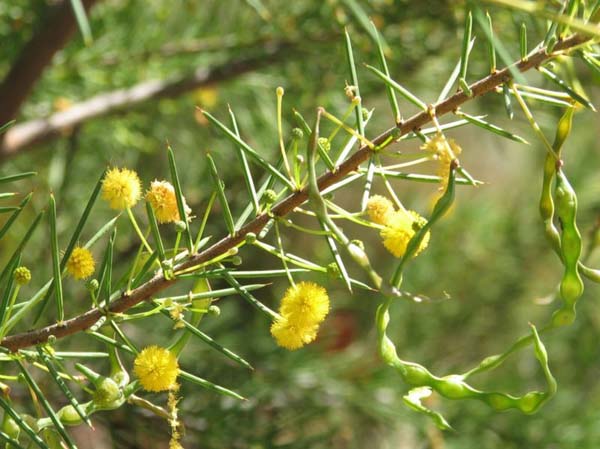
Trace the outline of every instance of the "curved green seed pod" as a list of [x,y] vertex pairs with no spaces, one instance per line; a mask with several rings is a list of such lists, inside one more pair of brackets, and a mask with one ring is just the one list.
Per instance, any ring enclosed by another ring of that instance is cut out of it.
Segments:
[[554,223],[554,202],[552,194],[552,184],[556,171],[556,158],[560,158],[562,146],[571,132],[574,108],[567,109],[559,121],[557,127],[555,138],[552,147],[555,154],[547,153],[544,164],[542,190],[539,206],[539,210],[545,227],[546,235],[554,251],[561,257],[560,242],[560,234]]
[[424,367],[415,363],[403,361],[398,357],[394,343],[389,338],[386,333],[389,322],[389,308],[393,299],[389,298],[377,308],[376,325],[378,333],[378,346],[379,352],[384,362],[397,370],[405,383],[416,388],[411,390],[404,400],[411,408],[430,417],[440,429],[451,429],[442,415],[427,408],[421,404],[421,399],[430,395],[433,390],[445,398],[457,400],[462,399],[479,399],[498,411],[514,408],[528,414],[536,412],[556,391],[556,383],[549,369],[547,353],[534,326],[532,326],[532,335],[534,343],[536,356],[544,372],[548,388],[546,392],[533,391],[519,397],[504,393],[483,391],[476,389],[465,382],[466,375],[451,375],[443,377],[435,376]]
[[552,194],[552,182],[556,171],[555,166],[556,163],[553,154],[547,153],[545,158],[543,174],[542,190],[539,205],[540,214],[544,224],[546,236],[553,249],[560,258],[561,256],[560,241],[560,234],[553,221],[554,217],[554,202]]
[[5,412],[2,424],[2,431],[12,438],[18,440],[20,432],[20,428],[15,421]]
[[82,424],[84,421],[73,405],[69,404],[60,409],[57,413],[58,417],[63,424],[69,426],[76,426]]
[[581,236],[576,223],[577,205],[577,198],[575,192],[568,181],[563,171],[559,169],[557,172],[556,197],[556,212],[562,223],[561,248],[563,263],[565,268],[563,277],[560,286],[560,293],[567,306],[573,308],[576,302],[582,294],[584,289],[583,282],[579,273],[579,261],[581,254],[582,247]]

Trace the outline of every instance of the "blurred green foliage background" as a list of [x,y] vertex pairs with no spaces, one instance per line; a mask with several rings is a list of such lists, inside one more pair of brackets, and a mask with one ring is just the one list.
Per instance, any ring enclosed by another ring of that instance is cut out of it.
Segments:
[[[61,244],[65,246],[97,177],[108,164],[136,169],[145,183],[168,177],[165,148],[167,140],[175,150],[187,200],[196,215],[200,217],[213,188],[203,154],[210,149],[223,176],[234,215],[249,202],[231,144],[206,123],[195,107],[203,107],[226,122],[228,104],[235,111],[243,137],[272,161],[277,155],[275,87],[284,86],[284,132],[293,128],[293,107],[310,118],[318,105],[341,115],[349,104],[343,89],[349,78],[343,44],[343,27],[350,31],[358,64],[376,62],[376,51],[361,21],[361,11],[372,18],[387,42],[391,75],[429,102],[435,100],[460,55],[464,5],[453,1],[412,2],[399,0],[337,1],[106,0],[98,3],[89,15],[94,41],[86,47],[78,33],[53,60],[22,109],[17,123],[54,113],[93,96],[153,79],[162,80],[252,55],[283,41],[290,46],[278,61],[223,82],[216,82],[173,98],[151,100],[135,108],[92,120],[1,162],[0,175],[35,169],[39,176],[18,185],[21,192],[35,191],[32,203],[0,244],[0,261],[2,265],[33,217],[45,207],[49,190],[57,195]],[[574,326],[544,337],[559,386],[558,395],[537,414],[528,417],[514,411],[498,414],[477,402],[434,401],[457,431],[441,434],[427,419],[408,410],[401,401],[406,391],[394,372],[382,365],[376,353],[373,317],[379,298],[373,294],[348,294],[339,280],[311,277],[327,286],[334,308],[315,344],[294,353],[277,348],[269,334],[267,321],[235,296],[220,300],[221,316],[204,319],[203,330],[252,363],[256,371],[248,373],[199,343],[188,347],[180,362],[187,370],[241,392],[249,401],[237,402],[184,384],[180,413],[186,425],[185,447],[212,448],[549,448],[596,448],[600,443],[600,366],[598,286],[588,284]],[[463,147],[462,165],[485,184],[476,188],[459,186],[456,207],[434,230],[429,248],[409,267],[403,289],[439,300],[421,304],[397,303],[393,308],[392,333],[401,357],[422,363],[438,374],[465,371],[486,356],[500,352],[528,331],[527,322],[544,323],[556,304],[552,303],[562,270],[546,241],[537,209],[544,152],[519,112],[511,123],[503,111],[501,96],[488,95],[465,108],[526,137],[533,145],[519,145],[470,126],[449,132]],[[587,110],[577,113],[572,134],[565,148],[566,165],[580,200],[579,223],[587,243],[600,215],[600,189],[598,117]],[[82,447],[107,448],[167,447],[168,424],[130,405],[119,410],[97,415],[95,433],[82,427],[73,431]],[[44,22],[51,0],[8,0],[0,3],[0,76],[8,71],[28,39]],[[477,380],[477,386],[521,393],[543,383],[531,347],[524,350],[498,370]],[[383,85],[365,70],[359,70],[363,105],[376,110],[366,132],[370,137],[394,125]],[[516,60],[518,28],[523,20],[529,25],[531,43],[541,36],[544,24],[526,15],[492,8],[496,32]],[[437,186],[395,180],[395,190],[406,206],[428,215]],[[31,267],[37,284],[52,276],[46,230],[36,233],[23,262]],[[124,326],[136,345],[165,344],[173,332],[167,319]],[[326,265],[330,257],[324,242],[284,230],[284,246],[292,252]],[[117,240],[117,271],[124,274],[136,253],[135,238],[123,222]],[[371,257],[384,272],[391,261],[376,233],[351,235],[364,241]],[[89,307],[82,284],[65,282],[68,317]],[[488,67],[483,35],[476,40],[469,80],[487,75]],[[241,269],[278,268],[278,262],[254,250],[244,250]],[[535,104],[534,111],[549,137],[562,110]],[[97,206],[83,234],[87,239],[113,215],[104,204]],[[283,277],[256,295],[274,308],[287,285]],[[207,226],[215,241],[226,232],[217,206]],[[348,190],[335,197],[339,203],[355,211],[360,190]],[[62,346],[91,350],[98,343],[84,337],[66,340]],[[596,100],[595,78],[581,70],[581,82]],[[416,151],[420,142],[414,139],[394,146],[401,151]],[[191,286],[180,283],[174,291],[186,292]],[[592,253],[591,266],[600,265],[600,257]],[[431,173],[436,168],[424,165],[417,170]],[[402,104],[403,114],[409,115],[413,107]]]

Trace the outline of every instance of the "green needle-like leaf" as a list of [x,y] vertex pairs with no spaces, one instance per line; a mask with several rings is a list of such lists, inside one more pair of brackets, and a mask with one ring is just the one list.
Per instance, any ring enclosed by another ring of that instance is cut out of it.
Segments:
[[15,260],[20,257],[26,245],[30,239],[43,217],[45,211],[41,211],[34,220],[17,246],[9,260],[7,264],[0,275],[0,284],[5,280],[8,273],[9,267],[13,265]]
[[52,255],[53,277],[53,284],[55,292],[55,299],[57,311],[57,320],[60,324],[64,319],[64,310],[63,295],[61,270],[59,260],[59,249],[56,222],[56,202],[53,194],[51,192],[49,202],[50,236]]
[[466,95],[471,96],[472,94],[471,90],[466,82],[466,78],[468,66],[469,54],[470,54],[469,49],[471,40],[472,30],[472,14],[470,10],[467,13],[465,20],[465,27],[464,31],[460,63],[459,79],[459,83],[463,91]]
[[[390,75],[385,56],[385,54],[381,40],[375,24],[371,21],[372,37],[373,35],[375,39],[375,43],[377,47],[377,53],[380,66],[384,74],[390,77]],[[397,124],[402,121],[402,116],[398,104],[394,89],[390,86],[386,85],[386,88],[390,105],[394,114],[395,123]]]
[[91,45],[93,39],[92,37],[91,28],[89,24],[85,10],[80,0],[70,0],[78,25],[83,37],[84,41],[87,46]]
[[464,118],[475,125],[501,136],[520,143],[529,144],[526,140],[519,136],[511,133],[497,126],[483,120],[477,117],[472,116],[461,111],[456,111],[456,115]]
[[277,319],[279,316],[278,314],[263,304],[251,295],[247,289],[243,286],[226,270],[223,273],[223,277],[241,296],[255,308],[269,317],[273,320]]
[[229,129],[222,123],[208,112],[203,110],[202,112],[206,118],[225,134],[225,136],[231,140],[250,156],[254,161],[272,174],[291,190],[295,189],[293,183],[289,180],[277,169],[269,163],[260,155],[239,137]]
[[4,398],[0,396],[0,406],[27,435],[36,445],[42,449],[50,449],[45,443],[29,425],[22,418],[11,406]]
[[[246,186],[251,198],[251,203],[255,215],[259,214],[259,202],[251,171],[245,154],[239,145],[235,145],[236,152],[242,164],[244,179]],[[236,119],[232,109],[228,107],[234,132],[237,137],[241,139]]]
[[157,221],[152,207],[150,203],[146,201],[146,210],[152,234],[157,248],[157,252],[159,260],[162,263],[166,259],[164,247],[160,233]]
[[42,406],[54,424],[55,427],[69,448],[76,449],[76,446],[67,432],[64,426],[54,411],[46,398],[35,381],[31,376],[19,359],[15,359],[26,381],[35,393]]
[[[16,181],[37,175],[37,172],[31,171],[29,172],[25,172],[13,175],[3,176],[5,177],[0,177],[0,184],[5,183],[13,182]],[[1,133],[4,127],[3,127],[1,128],[0,129],[0,133]]]
[[405,88],[392,79],[387,75],[374,67],[369,65],[365,66],[378,77],[384,81],[384,83],[392,88],[405,98],[407,100],[424,111],[428,111],[427,105],[422,101]]
[[241,400],[245,400],[245,398],[237,393],[224,387],[218,385],[196,376],[190,373],[184,371],[180,371],[180,377],[185,380],[198,385],[202,387],[210,390],[222,395],[229,396]]
[[539,67],[538,70],[548,79],[554,83],[562,89],[572,98],[576,101],[592,110],[592,111],[596,111],[594,105],[588,100],[581,95],[577,93],[574,89],[552,72],[544,67]]
[[[161,313],[176,323],[181,323],[186,331],[189,332],[200,339],[211,347],[230,359],[235,362],[253,371],[253,367],[248,362],[238,355],[218,343],[209,336],[201,331],[184,319],[174,319],[167,310],[161,310]],[[155,301],[155,305],[159,303]]]
[[188,217],[186,211],[185,203],[176,165],[174,153],[169,144],[167,150],[171,177],[175,190],[180,219],[185,225],[186,244],[190,254],[193,252],[193,241],[190,230]]
[[91,421],[85,412],[84,412],[79,403],[58,372],[53,362],[48,355],[44,351],[42,347],[38,346],[37,351],[44,364],[47,368],[53,379],[74,408],[79,416],[83,419],[86,424],[91,427]]
[[224,183],[220,178],[218,173],[217,168],[211,155],[208,152],[206,155],[208,163],[210,174],[213,181],[213,185],[216,186],[217,193],[224,217],[226,225],[228,229],[230,235],[234,235],[236,231],[233,216],[232,216],[224,189]]
[[32,199],[33,193],[29,193],[21,202],[10,217],[7,220],[0,230],[0,241],[7,231],[8,231],[23,209],[29,202]]

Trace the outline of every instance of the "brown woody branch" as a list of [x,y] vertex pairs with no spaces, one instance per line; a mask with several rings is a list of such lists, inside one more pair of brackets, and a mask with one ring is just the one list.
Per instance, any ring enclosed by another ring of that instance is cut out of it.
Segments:
[[[88,329],[106,313],[102,310],[92,309],[61,324],[55,324],[40,329],[9,336],[2,340],[1,345],[13,351],[47,341],[50,336],[59,338]],[[192,267],[221,255],[243,241],[248,233],[258,233],[269,221],[270,217],[263,213],[243,227],[233,236],[226,237],[200,253],[193,255],[187,260],[175,268],[179,270]],[[490,75],[471,85],[473,97],[469,97],[462,92],[458,93],[432,106],[438,116],[454,111],[464,103],[475,97],[488,93],[512,78],[508,67]],[[122,313],[139,303],[148,299],[177,281],[167,280],[160,273],[135,290],[125,294],[110,304],[110,312],[115,313]],[[320,191],[341,180],[369,158],[372,151],[364,145],[333,172],[329,171],[319,178],[318,184]],[[522,72],[528,71],[553,58],[557,53],[571,49],[585,42],[587,38],[577,35],[573,35],[555,45],[554,53],[548,54],[542,49],[531,55],[527,60],[515,63],[514,67]],[[389,140],[385,145],[389,145],[394,140],[389,138],[396,134],[403,135],[420,128],[433,119],[428,111],[419,113],[376,137],[373,141],[377,146]],[[308,199],[307,189],[304,189],[291,194],[272,209],[272,213],[277,216],[285,216]]]
[[264,49],[260,54],[238,59],[213,68],[199,68],[192,73],[165,80],[150,80],[132,87],[98,95],[85,101],[76,104],[64,111],[56,113],[46,118],[32,120],[14,126],[7,131],[0,145],[0,162],[24,150],[58,136],[65,130],[75,127],[91,119],[117,112],[130,110],[149,100],[176,97],[199,87],[226,80],[260,68],[290,56],[295,46],[288,42],[264,44]]
[[[48,10],[48,19],[26,44],[17,59],[0,85],[0,125],[5,124],[16,117],[22,105],[25,101],[46,67],[51,63],[53,57],[69,40],[77,28],[76,21],[70,1],[64,0]],[[99,0],[81,0],[86,12]]]

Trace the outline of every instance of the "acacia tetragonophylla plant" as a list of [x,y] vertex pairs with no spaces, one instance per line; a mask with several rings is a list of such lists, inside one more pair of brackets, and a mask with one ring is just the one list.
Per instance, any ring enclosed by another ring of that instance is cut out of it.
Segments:
[[[422,402],[433,393],[450,400],[477,399],[495,409],[535,413],[557,390],[541,335],[573,323],[585,278],[598,283],[600,274],[582,261],[582,238],[577,223],[577,196],[568,177],[569,171],[561,156],[576,112],[583,114],[594,109],[571,71],[560,71],[573,58],[581,59],[591,70],[599,71],[596,20],[598,7],[575,1],[567,14],[553,13],[544,39],[530,49],[522,39],[520,60],[508,62],[504,45],[494,34],[491,19],[476,6],[467,12],[460,60],[435,104],[426,103],[400,84],[389,72],[376,27],[368,28],[378,51],[379,67],[366,66],[364,75],[376,76],[389,97],[394,127],[374,138],[366,132],[374,111],[363,106],[350,35],[346,33],[345,44],[348,65],[347,112],[339,117],[319,106],[312,118],[295,112],[296,125],[286,136],[282,118],[284,88],[275,91],[277,106],[278,160],[270,160],[240,136],[233,111],[229,112],[230,125],[203,110],[204,118],[232,143],[240,159],[249,202],[243,211],[233,211],[216,163],[207,152],[205,162],[215,187],[207,203],[193,211],[184,197],[186,179],[180,179],[174,150],[168,146],[169,173],[155,173],[156,180],[145,186],[133,169],[113,165],[99,176],[69,242],[58,241],[55,196],[50,194],[47,208],[31,222],[0,273],[0,332],[2,339],[1,361],[19,373],[2,377],[0,404],[4,411],[0,439],[15,447],[75,447],[67,427],[90,422],[94,413],[132,403],[168,420],[171,428],[171,448],[181,447],[182,424],[178,416],[179,382],[190,382],[210,393],[243,399],[239,393],[190,373],[177,359],[193,341],[203,343],[242,367],[251,368],[250,363],[199,329],[206,314],[218,317],[217,298],[239,296],[264,316],[264,333],[272,333],[273,343],[287,350],[299,350],[314,341],[336,302],[324,286],[306,279],[310,273],[328,274],[342,280],[350,294],[361,289],[377,293],[380,303],[374,320],[379,355],[410,389],[403,399],[409,407],[430,417],[443,430],[451,427],[444,417]],[[524,144],[525,140],[512,132],[461,110],[461,106],[481,95],[501,95],[511,118],[519,107],[546,151],[540,204],[541,228],[564,267],[558,291],[563,305],[502,353],[484,358],[480,364],[464,372],[437,376],[422,365],[401,359],[387,332],[392,302],[422,301],[424,297],[401,290],[406,265],[419,263],[418,256],[436,241],[435,226],[453,205],[456,189],[481,185],[458,158],[470,148],[446,136],[447,130],[466,125]],[[476,374],[494,369],[516,351],[531,345],[547,386],[542,390],[519,394],[480,389],[467,382]],[[171,343],[154,341],[150,334],[145,348],[138,350],[120,326],[125,321],[166,319],[172,320],[175,337]],[[407,210],[392,186],[391,179],[440,185],[432,211]],[[321,242],[330,250],[330,263],[324,266],[291,253],[283,245],[282,232],[289,227]],[[52,280],[37,279],[35,265],[25,258],[28,241],[35,232],[47,232],[52,258]],[[379,272],[369,259],[371,249],[341,225],[349,222],[380,238],[380,243],[389,253],[390,273]],[[475,82],[466,81],[474,33],[479,33],[489,48],[490,74]],[[124,277],[113,276],[116,232],[129,232],[138,249],[133,263]],[[536,98],[543,106],[565,109],[552,144],[538,125],[527,100]],[[249,245],[274,257],[278,264],[266,270],[244,271],[238,269],[241,251]],[[59,351],[60,339],[85,332],[106,346],[103,353]],[[256,298],[265,285],[250,280],[267,277],[288,286],[276,312]],[[62,285],[75,282],[89,299],[89,311],[71,316]],[[47,400],[36,379],[42,371],[52,379],[69,404],[57,409]],[[10,383],[25,382],[40,412],[35,417],[26,413],[27,407],[11,398]],[[2,206],[0,212],[10,214],[0,230],[1,239],[31,201],[30,194],[16,206]],[[96,230],[85,225],[97,206],[115,210],[115,217]],[[529,84],[523,73],[538,70],[556,89],[542,89]],[[336,191],[350,190],[359,200],[350,211],[334,201]],[[216,241],[204,234],[208,220],[222,220],[223,234]],[[168,288],[191,280],[194,284],[186,295],[171,295]],[[405,154],[395,150],[394,143],[413,139],[416,152]],[[166,406],[160,406],[143,397],[145,392],[166,393]],[[412,166],[434,163],[434,175],[412,173]],[[420,110],[410,118],[403,118],[400,107],[406,101]],[[102,375],[86,365],[95,357],[106,360]],[[1,178],[1,186],[36,174],[29,172]],[[84,376],[83,397],[72,393],[72,383],[81,383]],[[163,238],[165,226],[174,226],[174,242]],[[21,296],[22,285],[35,286],[32,296]],[[364,275],[360,280],[350,275],[358,266]],[[78,376],[64,363],[73,359]],[[370,193],[376,183],[386,195]],[[496,67],[497,50],[505,68]],[[54,308],[56,322],[41,323],[52,315]],[[228,288],[212,289],[217,282],[227,284]],[[218,201],[221,216],[212,208]]]

